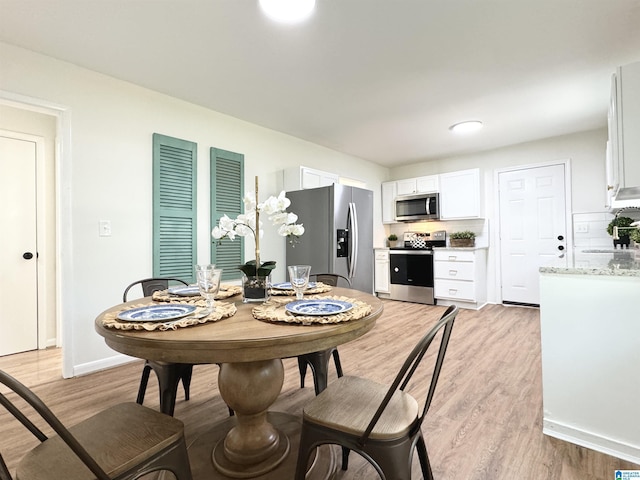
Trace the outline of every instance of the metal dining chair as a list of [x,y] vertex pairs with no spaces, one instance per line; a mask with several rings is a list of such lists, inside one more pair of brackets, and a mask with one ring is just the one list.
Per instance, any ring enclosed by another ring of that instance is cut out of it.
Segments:
[[[184,426],[181,421],[132,402],[115,405],[69,428],[65,427],[39,397],[13,377],[0,370],[0,382],[24,400],[33,409],[23,410],[0,392],[0,403],[26,428],[41,442],[21,459],[16,468],[16,478],[32,480],[85,480],[92,477],[101,480],[133,480],[149,473],[165,470],[172,472],[178,480],[192,480],[192,475],[184,435]],[[4,460],[0,454],[0,480],[13,480]],[[49,437],[37,427],[33,421],[40,423],[42,418],[56,434]],[[11,422],[4,422],[2,428],[6,428]]]
[[[160,400],[160,410],[164,413],[171,415],[174,413],[178,384],[182,381],[185,394],[185,400],[189,400],[190,394],[190,386],[192,375],[193,365],[189,364],[161,362],[146,360],[143,369],[136,402],[141,405],[143,404],[150,373],[153,369],[158,379]],[[188,283],[178,278],[145,278],[147,279],[137,280],[125,288],[123,295],[123,302],[127,302],[129,291],[134,287],[140,284],[144,298],[150,296],[157,291],[166,290],[171,282],[184,285],[188,285]]]
[[[144,365],[138,392],[136,403],[143,404],[150,373],[153,369],[158,379],[160,402],[160,411],[169,415],[173,416],[174,412],[178,385],[182,382],[185,394],[185,402],[190,399],[190,387],[193,370],[193,364],[163,362],[146,360]],[[177,278],[149,278],[136,281],[127,286],[123,294],[123,302],[127,302],[128,294],[132,287],[140,284],[144,297],[150,296],[157,291],[166,290],[171,282],[186,285],[189,283]],[[229,414],[233,417],[234,411],[229,407]]]
[[[295,480],[304,480],[308,459],[317,446],[325,444],[338,444],[343,449],[342,469],[347,470],[349,453],[352,449],[369,461],[382,479],[410,479],[413,448],[417,449],[424,480],[434,480],[421,427],[432,401],[458,310],[457,306],[450,306],[440,319],[419,341],[410,353],[390,386],[383,385],[361,377],[345,376],[333,382],[303,409],[303,421],[295,476]],[[431,375],[431,381],[422,409],[414,397],[404,391],[434,340],[439,337],[440,344]]]
[[[328,364],[331,357],[333,357],[338,377],[343,377],[343,372],[337,347],[298,356],[298,364],[300,375],[300,382],[301,388],[304,388],[307,366],[311,367],[314,383],[315,394],[317,395],[326,388],[328,379]],[[338,286],[339,281],[343,281],[347,286],[351,286],[351,281],[346,277],[338,274],[320,273],[320,274],[310,274],[310,280],[318,281],[331,286]]]

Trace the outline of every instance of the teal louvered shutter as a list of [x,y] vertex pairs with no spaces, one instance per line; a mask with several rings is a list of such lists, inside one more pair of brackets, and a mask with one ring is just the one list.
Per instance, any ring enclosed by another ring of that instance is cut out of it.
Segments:
[[189,282],[195,281],[193,267],[196,262],[196,235],[197,225],[196,190],[197,144],[195,143],[154,133],[153,138],[153,277],[176,277]]
[[[243,212],[244,180],[244,155],[215,148],[211,148],[210,154],[211,190],[211,228],[217,225],[219,219],[225,214],[233,219],[239,214]],[[240,272],[237,267],[244,262],[244,241],[240,236],[232,241],[226,238],[219,242],[212,238],[211,258],[216,267],[223,269],[222,279],[227,280],[240,278]]]

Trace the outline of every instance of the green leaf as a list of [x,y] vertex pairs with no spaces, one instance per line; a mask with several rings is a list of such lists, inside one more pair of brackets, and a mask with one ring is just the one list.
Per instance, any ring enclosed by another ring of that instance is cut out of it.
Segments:
[[256,260],[249,260],[245,264],[238,266],[238,269],[242,271],[245,275],[250,276],[268,276],[271,272],[276,266],[276,261],[267,261],[262,263],[256,272]]

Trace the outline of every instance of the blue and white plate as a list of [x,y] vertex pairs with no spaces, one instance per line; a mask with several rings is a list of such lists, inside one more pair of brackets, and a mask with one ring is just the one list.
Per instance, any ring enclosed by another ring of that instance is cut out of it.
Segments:
[[354,306],[350,302],[327,299],[318,299],[316,300],[298,300],[286,304],[285,309],[290,312],[298,315],[317,316],[325,316],[337,314],[349,311]]
[[[273,283],[272,288],[284,290],[293,290],[292,284],[289,282],[282,282],[284,283],[280,283],[274,284]],[[309,282],[307,285],[306,289],[314,288],[317,286],[316,282]]]
[[135,322],[161,322],[180,318],[188,315],[192,313],[196,310],[196,306],[192,305],[184,305],[152,305],[130,309],[119,313],[117,317],[120,321]]
[[196,296],[201,294],[197,285],[190,285],[187,286],[172,287],[168,289],[168,293],[181,296]]

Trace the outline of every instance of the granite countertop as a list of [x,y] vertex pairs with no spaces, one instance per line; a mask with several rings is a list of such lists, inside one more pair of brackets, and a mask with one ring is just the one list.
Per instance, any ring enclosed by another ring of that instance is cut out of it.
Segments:
[[575,249],[573,261],[568,267],[540,267],[540,273],[568,274],[591,275],[617,276],[640,277],[640,249]]

